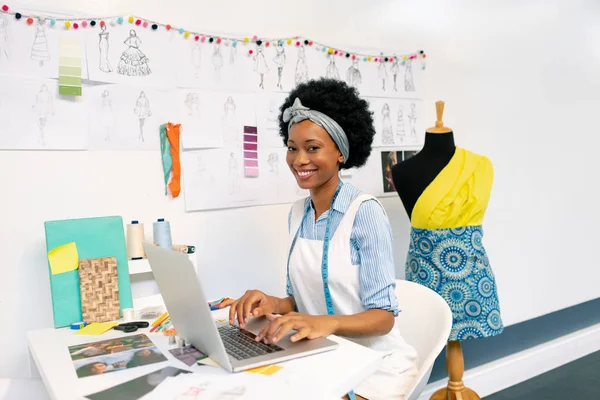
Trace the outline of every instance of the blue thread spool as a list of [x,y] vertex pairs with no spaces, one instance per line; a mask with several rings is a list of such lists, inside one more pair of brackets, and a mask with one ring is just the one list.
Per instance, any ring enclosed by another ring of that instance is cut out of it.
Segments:
[[153,223],[153,240],[155,244],[162,248],[172,249],[172,241],[170,227],[170,223],[163,218],[159,218],[156,222]]

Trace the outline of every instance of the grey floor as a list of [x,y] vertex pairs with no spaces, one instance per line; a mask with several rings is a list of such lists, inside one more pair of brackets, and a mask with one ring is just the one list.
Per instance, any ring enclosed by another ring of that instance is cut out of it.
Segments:
[[487,397],[484,400],[595,400],[600,399],[600,352],[596,352],[558,368],[550,371],[524,382]]

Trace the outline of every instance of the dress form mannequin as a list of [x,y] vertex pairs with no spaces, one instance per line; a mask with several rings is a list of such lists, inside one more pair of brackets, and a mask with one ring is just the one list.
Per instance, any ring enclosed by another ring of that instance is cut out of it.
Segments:
[[[491,164],[486,157],[455,147],[452,129],[444,126],[442,120],[444,103],[439,100],[436,104],[437,120],[435,126],[427,130],[423,149],[411,158],[394,166],[391,172],[394,184],[411,222],[411,241],[406,266],[406,279],[423,285],[438,292],[448,303],[453,313],[453,327],[446,349],[446,366],[449,378],[447,387],[439,390],[431,396],[431,400],[480,400],[479,395],[463,385],[464,361],[460,341],[499,334],[503,329],[496,292],[495,280],[481,241],[482,235],[481,224],[489,196],[493,174]],[[479,179],[468,179],[475,176]]]

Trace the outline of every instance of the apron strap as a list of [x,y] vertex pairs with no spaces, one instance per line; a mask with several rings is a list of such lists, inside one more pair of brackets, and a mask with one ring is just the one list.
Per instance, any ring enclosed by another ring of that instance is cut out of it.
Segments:
[[372,200],[376,201],[382,208],[385,215],[385,210],[377,198],[371,195],[365,194],[361,194],[354,199],[348,208],[343,217],[336,231],[345,232],[350,232],[354,223],[355,217],[360,207],[365,201]]

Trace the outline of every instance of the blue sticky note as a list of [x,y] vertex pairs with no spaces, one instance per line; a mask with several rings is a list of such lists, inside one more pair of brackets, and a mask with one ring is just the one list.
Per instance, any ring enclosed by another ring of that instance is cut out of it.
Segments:
[[[112,256],[117,259],[117,267],[120,305],[121,309],[133,307],[125,237],[123,221],[120,216],[102,217],[48,221],[44,223],[45,229],[47,252],[63,245],[74,242],[77,248],[79,260]],[[48,268],[50,278],[54,323],[54,327],[67,327],[73,322],[82,320],[81,302],[79,280],[79,269],[53,275],[51,266],[49,261]]]

